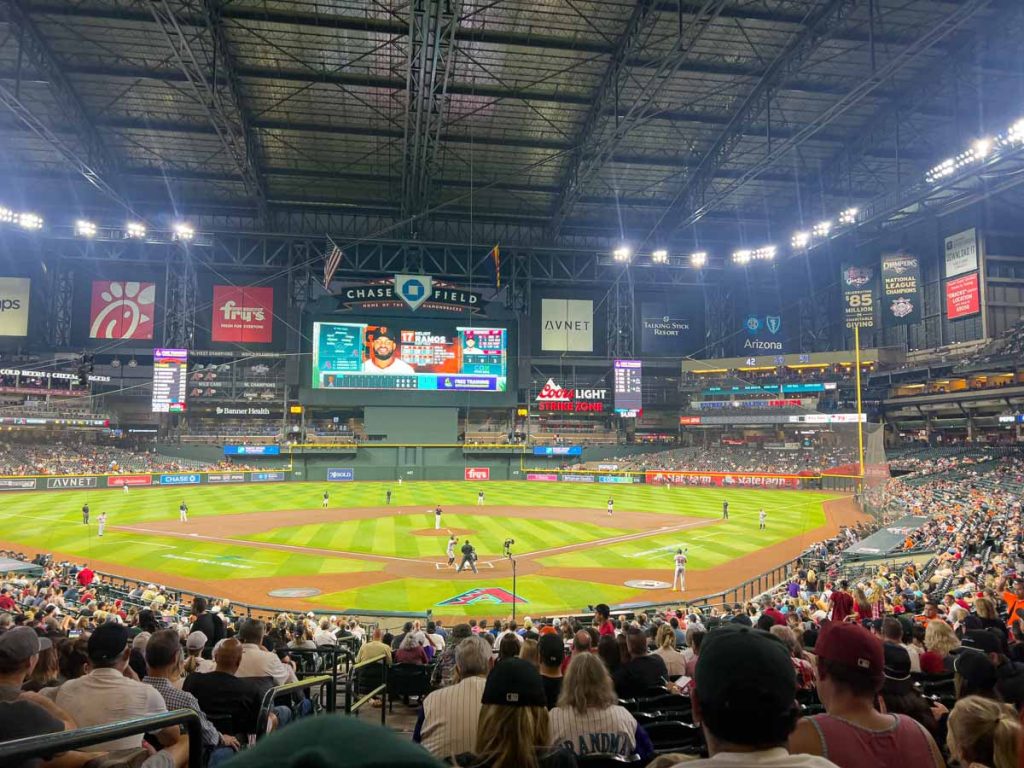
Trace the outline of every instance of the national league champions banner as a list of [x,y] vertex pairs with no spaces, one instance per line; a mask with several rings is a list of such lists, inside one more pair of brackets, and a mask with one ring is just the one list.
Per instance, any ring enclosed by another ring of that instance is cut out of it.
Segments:
[[882,254],[881,265],[882,287],[882,311],[885,318],[884,326],[915,324],[921,320],[921,272],[919,258],[904,253]]
[[877,296],[877,286],[874,267],[843,264],[841,267],[841,284],[843,300],[844,324],[847,329],[861,328],[873,329],[875,325],[875,308]]

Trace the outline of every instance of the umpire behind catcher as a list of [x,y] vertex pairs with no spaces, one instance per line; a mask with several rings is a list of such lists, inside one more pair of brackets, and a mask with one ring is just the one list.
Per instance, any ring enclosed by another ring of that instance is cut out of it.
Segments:
[[461,551],[463,556],[456,573],[461,572],[468,563],[474,573],[478,573],[476,565],[477,556],[474,548],[468,539],[467,539],[461,548]]

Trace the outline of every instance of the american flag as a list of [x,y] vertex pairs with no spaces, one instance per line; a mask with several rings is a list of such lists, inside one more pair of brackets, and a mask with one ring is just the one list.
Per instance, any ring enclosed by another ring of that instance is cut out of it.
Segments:
[[329,293],[331,283],[335,274],[341,262],[343,254],[340,248],[332,243],[332,247],[330,253],[325,257],[324,272],[324,287]]

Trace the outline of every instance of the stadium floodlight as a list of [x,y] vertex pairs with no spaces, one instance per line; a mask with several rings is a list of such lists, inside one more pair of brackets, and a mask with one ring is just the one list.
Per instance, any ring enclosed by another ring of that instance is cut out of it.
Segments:
[[826,220],[815,225],[812,230],[812,234],[816,237],[823,238],[828,236],[833,226],[832,222]]
[[652,263],[659,264],[668,264],[668,251],[665,249],[658,249],[652,252],[651,257]]
[[33,213],[23,212],[18,215],[17,223],[22,229],[34,231],[41,230],[43,227],[43,220],[41,216]]
[[1024,142],[1024,119],[1020,119],[1011,126],[1007,134],[1007,139],[1012,142]]
[[811,238],[811,233],[806,231],[799,231],[794,234],[791,240],[792,247],[796,249],[803,249],[807,247]]
[[97,227],[95,223],[87,220],[80,219],[75,222],[75,234],[80,237],[91,238],[96,236],[97,232]]
[[630,248],[626,246],[620,246],[613,251],[613,257],[616,262],[627,263],[631,260],[632,252]]
[[0,223],[7,223],[12,224],[16,222],[17,214],[11,209],[4,207],[0,207]]
[[703,268],[707,262],[707,253],[703,251],[699,251],[691,254],[690,259],[691,266],[695,268]]
[[732,255],[733,262],[739,265],[744,265],[749,264],[752,259],[753,251],[749,249],[742,249],[734,252]]
[[994,147],[994,140],[986,137],[976,140],[972,146],[972,150],[975,160],[983,160],[991,153]]
[[174,223],[173,231],[174,239],[187,242],[192,240],[195,234],[194,230],[189,224],[182,222]]
[[956,158],[950,158],[940,163],[927,172],[925,178],[928,183],[934,183],[955,173],[957,165]]
[[844,210],[839,216],[839,223],[842,225],[850,225],[855,224],[859,213],[859,208],[854,207]]
[[136,222],[127,222],[125,229],[125,234],[127,238],[142,239],[146,237],[146,228],[142,223]]
[[759,248],[753,250],[751,255],[754,260],[772,260],[776,257],[777,249],[775,245],[770,245]]

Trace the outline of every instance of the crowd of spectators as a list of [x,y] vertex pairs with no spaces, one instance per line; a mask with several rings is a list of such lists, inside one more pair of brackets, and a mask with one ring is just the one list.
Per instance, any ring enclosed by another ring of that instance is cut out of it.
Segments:
[[[845,447],[826,447],[782,449],[773,449],[757,446],[712,445],[708,446],[679,448],[601,460],[600,464],[615,464],[618,471],[672,471],[728,473],[814,474],[832,468],[856,462],[856,453],[854,449]],[[571,468],[578,469],[595,468],[583,463]]]
[[242,471],[266,468],[225,460],[213,462],[167,456],[145,448],[133,450],[115,446],[87,443],[75,444],[61,443],[60,447],[44,444],[14,442],[0,444],[0,476],[92,474],[118,474],[156,472]]

